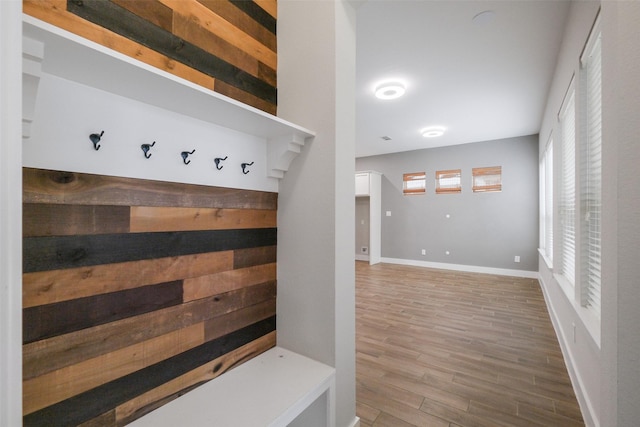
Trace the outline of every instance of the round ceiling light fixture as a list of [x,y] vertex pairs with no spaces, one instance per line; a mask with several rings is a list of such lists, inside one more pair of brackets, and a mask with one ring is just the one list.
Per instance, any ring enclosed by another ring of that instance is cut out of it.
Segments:
[[438,137],[443,135],[446,129],[444,127],[438,126],[433,126],[421,130],[420,132],[424,138],[431,138]]
[[386,82],[378,85],[375,89],[375,96],[380,99],[387,100],[395,99],[401,97],[405,93],[406,89],[402,83],[398,82]]

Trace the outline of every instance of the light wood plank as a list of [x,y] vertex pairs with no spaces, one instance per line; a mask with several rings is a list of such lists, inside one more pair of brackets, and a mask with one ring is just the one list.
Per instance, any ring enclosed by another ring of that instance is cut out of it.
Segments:
[[270,263],[256,266],[233,270],[225,271],[205,276],[197,277],[185,280],[183,286],[183,298],[185,302],[191,301],[216,295],[245,287],[276,280],[276,263]]
[[155,207],[133,206],[131,210],[131,220],[130,227],[132,232],[190,231],[199,230],[266,228],[276,227],[277,223],[277,210],[239,209],[224,209],[169,207]]

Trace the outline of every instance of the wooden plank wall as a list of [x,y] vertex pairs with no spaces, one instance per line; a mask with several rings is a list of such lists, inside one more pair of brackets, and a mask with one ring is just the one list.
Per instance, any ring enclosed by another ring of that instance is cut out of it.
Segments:
[[272,114],[277,114],[277,89],[276,0],[22,0],[25,13],[205,87]]
[[127,423],[275,345],[276,275],[276,227],[277,193],[261,192],[24,168],[23,179],[23,259],[23,420],[25,426],[76,425],[119,426]]

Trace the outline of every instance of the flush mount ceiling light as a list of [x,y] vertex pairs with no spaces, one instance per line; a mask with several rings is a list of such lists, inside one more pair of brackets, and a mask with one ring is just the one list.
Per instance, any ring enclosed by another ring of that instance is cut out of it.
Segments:
[[399,82],[386,82],[382,83],[375,88],[375,96],[380,99],[387,100],[394,99],[398,98],[404,94],[406,90],[404,85]]
[[433,126],[421,130],[420,132],[423,137],[427,138],[431,138],[438,137],[443,135],[446,129],[444,127],[438,126]]

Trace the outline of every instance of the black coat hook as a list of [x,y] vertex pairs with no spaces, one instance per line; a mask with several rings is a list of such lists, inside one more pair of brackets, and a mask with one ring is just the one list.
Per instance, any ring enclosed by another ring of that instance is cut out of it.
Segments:
[[228,156],[223,157],[225,158],[216,158],[214,159],[215,165],[217,170],[220,170],[224,167],[220,165],[221,161],[223,161],[227,160]]
[[152,147],[155,145],[156,141],[155,141],[151,144],[142,144],[141,147],[142,150],[145,157],[145,158],[149,159],[150,158],[152,154],[150,153],[149,152],[151,147]]
[[243,173],[243,174],[247,174],[251,171],[245,169],[248,167],[254,164],[253,160],[251,163],[242,163],[241,165]]
[[192,161],[188,160],[190,161],[187,161],[188,156],[194,153],[195,151],[195,149],[190,152],[185,151],[181,152],[181,155],[183,159],[184,164],[187,165]]
[[102,130],[100,134],[95,133],[91,134],[90,135],[89,137],[94,146],[94,148],[96,151],[100,149],[100,147],[99,143],[104,133]]

